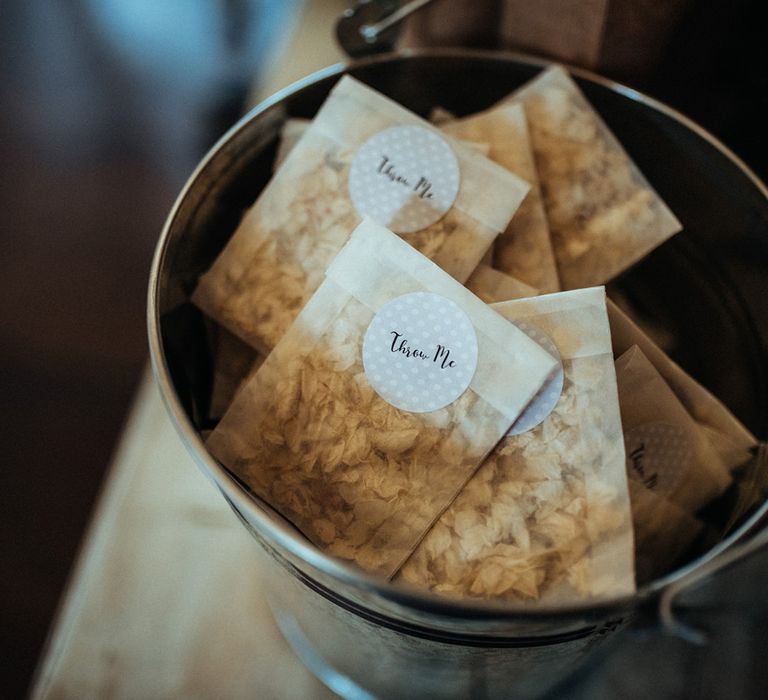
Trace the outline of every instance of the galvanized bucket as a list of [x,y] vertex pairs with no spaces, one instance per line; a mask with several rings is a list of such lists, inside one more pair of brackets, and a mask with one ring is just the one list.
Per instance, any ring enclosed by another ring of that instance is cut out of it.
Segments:
[[[722,531],[720,543],[626,598],[564,607],[529,607],[448,600],[382,581],[321,554],[276,514],[260,506],[230,474],[207,453],[199,432],[205,428],[205,406],[210,393],[211,364],[201,315],[188,301],[199,274],[207,269],[270,176],[279,130],[287,116],[311,117],[345,70],[420,114],[437,105],[462,115],[488,106],[533,76],[544,64],[518,55],[458,50],[386,55],[324,70],[284,90],[254,109],[219,141],[189,179],[170,214],[157,247],[149,289],[149,333],[152,363],[162,395],[181,437],[204,471],[265,551],[266,591],[278,624],[300,657],[322,680],[343,697],[537,697],[551,690],[588,661],[593,651],[626,624],[661,624],[680,634],[696,635],[675,621],[674,606],[684,592],[717,571],[744,558],[768,542],[763,523],[766,513],[766,465],[762,450],[739,476],[735,490],[712,512]],[[767,276],[760,262],[768,253],[768,193],[764,185],[718,141],[680,114],[632,90],[581,71],[574,71],[581,87],[685,226],[685,230],[620,279],[617,285],[685,339],[678,356],[751,427],[767,425],[768,389],[766,385],[768,308],[746,285]],[[691,305],[704,305],[712,326],[703,329],[688,318]]]

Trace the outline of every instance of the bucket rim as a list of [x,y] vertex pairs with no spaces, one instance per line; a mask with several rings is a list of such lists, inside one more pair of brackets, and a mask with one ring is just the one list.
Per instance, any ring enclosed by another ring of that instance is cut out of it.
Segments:
[[406,584],[387,581],[324,554],[303,538],[288,524],[269,515],[258,503],[207,450],[199,434],[186,413],[175,390],[163,349],[160,315],[160,275],[164,267],[170,237],[181,206],[194,189],[200,175],[215,158],[222,148],[255,119],[287,98],[321,81],[373,65],[424,58],[457,58],[481,61],[515,62],[543,69],[552,65],[561,65],[577,78],[597,84],[666,115],[694,133],[732,162],[768,200],[768,188],[744,161],[706,129],[671,106],[638,90],[580,67],[516,52],[458,48],[432,48],[400,50],[338,63],[309,74],[278,91],[255,106],[222,135],[196,166],[179,193],[165,221],[153,255],[148,286],[147,322],[151,367],[164,405],[181,440],[205,476],[210,479],[233,508],[245,514],[252,525],[258,524],[261,535],[318,571],[363,593],[371,593],[397,605],[451,618],[493,619],[499,621],[521,619],[528,621],[586,615],[622,613],[655,599],[666,589],[684,580],[711,562],[756,526],[768,513],[767,500],[737,528],[719,543],[692,561],[640,587],[633,593],[617,597],[593,599],[560,605],[542,603],[535,606],[497,601],[454,599],[422,591]]

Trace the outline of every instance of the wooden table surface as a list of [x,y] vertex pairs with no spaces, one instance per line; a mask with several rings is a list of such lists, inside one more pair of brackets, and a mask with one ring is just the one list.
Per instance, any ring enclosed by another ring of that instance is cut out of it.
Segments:
[[335,698],[298,662],[278,631],[260,591],[257,545],[212,485],[203,476],[177,436],[151,378],[147,377],[142,385],[94,517],[43,660],[32,697],[37,699],[72,698]]

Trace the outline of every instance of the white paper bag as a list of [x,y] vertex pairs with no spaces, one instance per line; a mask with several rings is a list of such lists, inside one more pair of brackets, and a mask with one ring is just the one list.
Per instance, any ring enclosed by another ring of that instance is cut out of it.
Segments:
[[348,75],[339,81],[311,124],[241,222],[232,238],[209,270],[200,279],[192,300],[208,315],[263,353],[269,352],[322,281],[326,268],[364,216],[384,218],[402,237],[462,283],[470,275],[500,231],[504,230],[529,188],[526,183],[466,145],[442,134],[427,122]]
[[562,359],[565,380],[561,396],[556,394],[554,408],[538,426],[519,434],[505,436],[404,565],[399,579],[444,595],[515,600],[562,602],[632,593],[634,589],[634,557],[631,515],[615,376],[603,288],[591,288],[496,304],[492,307],[540,339],[542,332],[553,342]]
[[680,223],[647,181],[613,134],[562,67],[553,66],[513,93],[510,100],[524,105],[562,286],[569,289],[604,283],[612,279],[681,229]]
[[207,443],[210,450],[260,497],[298,527],[313,543],[330,554],[387,576],[393,573],[529,402],[555,366],[555,360],[543,349],[396,235],[368,221],[362,223],[330,266],[328,276],[258,371],[246,382]]

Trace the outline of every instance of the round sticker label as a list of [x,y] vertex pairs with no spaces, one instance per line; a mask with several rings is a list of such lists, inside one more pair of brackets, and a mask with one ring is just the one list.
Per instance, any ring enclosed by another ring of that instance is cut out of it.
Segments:
[[351,165],[349,176],[349,189],[353,205],[361,216],[369,218],[402,235],[421,230],[443,217],[453,204],[459,189],[460,175],[458,162],[448,142],[434,131],[418,126],[391,127],[379,132],[367,140],[358,150]]
[[664,492],[672,491],[680,482],[681,478],[693,458],[694,448],[683,430],[673,425],[659,422],[653,422],[632,428],[625,433],[625,441],[627,472],[635,481],[639,481],[652,490],[660,489]]
[[564,373],[560,354],[554,342],[542,331],[533,324],[520,320],[513,323],[530,338],[536,342],[558,361],[558,366],[536,394],[509,430],[507,436],[514,436],[530,430],[537,426],[548,416],[558,403],[563,389],[564,381]]
[[364,336],[362,353],[365,373],[374,390],[386,401],[397,408],[414,413],[430,412],[445,407],[461,396],[467,389],[476,371],[478,358],[477,338],[473,325],[463,310],[452,301],[439,295],[425,292],[416,292],[402,295],[384,305],[373,318]]

